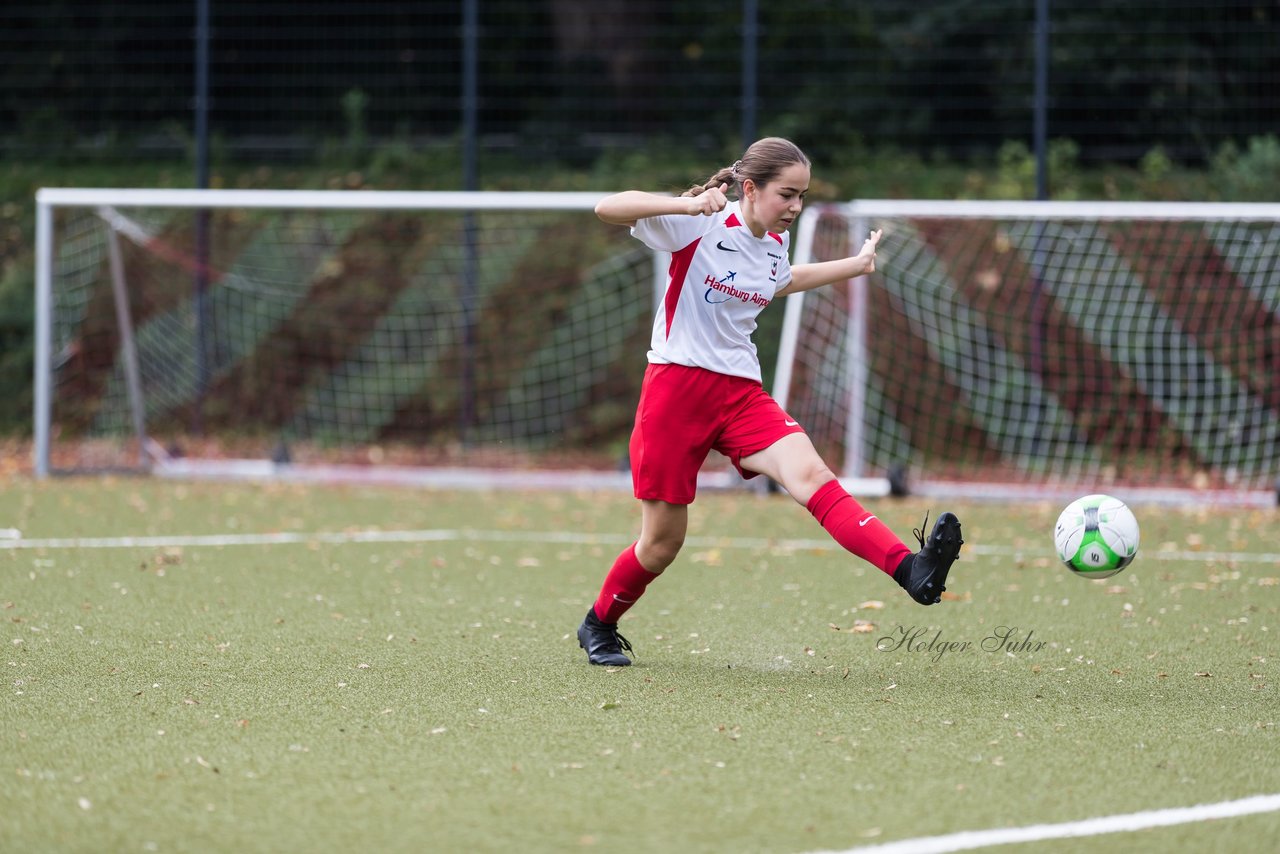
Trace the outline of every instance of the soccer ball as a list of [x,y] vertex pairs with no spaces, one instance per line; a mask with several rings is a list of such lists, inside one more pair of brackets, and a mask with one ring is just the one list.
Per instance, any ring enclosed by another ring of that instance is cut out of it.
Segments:
[[1112,576],[1126,568],[1135,558],[1139,544],[1139,525],[1133,513],[1122,501],[1107,495],[1093,494],[1074,500],[1062,512],[1055,525],[1054,540],[1058,556],[1071,571],[1082,577],[1099,579]]

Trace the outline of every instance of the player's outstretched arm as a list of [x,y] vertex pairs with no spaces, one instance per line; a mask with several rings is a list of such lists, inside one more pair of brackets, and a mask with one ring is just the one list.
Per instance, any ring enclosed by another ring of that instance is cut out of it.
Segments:
[[724,209],[728,203],[726,195],[728,185],[723,183],[720,187],[708,189],[696,196],[667,196],[635,190],[623,191],[600,200],[595,207],[595,213],[603,222],[619,225],[634,226],[637,220],[656,216],[685,214],[693,216],[714,214]]
[[784,296],[788,294],[812,289],[840,281],[846,280],[871,273],[875,271],[876,247],[882,235],[882,230],[875,230],[867,238],[858,254],[839,260],[794,265],[791,269],[792,274],[791,281],[774,296]]

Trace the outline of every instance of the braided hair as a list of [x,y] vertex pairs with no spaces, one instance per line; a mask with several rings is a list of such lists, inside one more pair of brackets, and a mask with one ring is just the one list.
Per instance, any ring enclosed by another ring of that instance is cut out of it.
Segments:
[[778,137],[767,137],[752,143],[740,159],[730,166],[721,168],[700,185],[695,185],[681,194],[686,197],[697,196],[710,189],[728,183],[731,192],[741,198],[743,181],[749,179],[758,185],[766,184],[778,176],[784,168],[795,163],[810,165],[809,159],[797,145],[786,139]]

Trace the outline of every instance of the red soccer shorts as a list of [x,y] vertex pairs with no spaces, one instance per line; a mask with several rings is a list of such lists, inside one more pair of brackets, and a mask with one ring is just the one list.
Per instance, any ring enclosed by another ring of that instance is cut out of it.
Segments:
[[650,364],[646,370],[630,444],[630,459],[635,497],[685,505],[694,502],[698,472],[712,449],[727,456],[745,479],[757,475],[741,468],[741,459],[767,448],[788,434],[805,432],[764,390],[759,382],[693,367],[671,364]]

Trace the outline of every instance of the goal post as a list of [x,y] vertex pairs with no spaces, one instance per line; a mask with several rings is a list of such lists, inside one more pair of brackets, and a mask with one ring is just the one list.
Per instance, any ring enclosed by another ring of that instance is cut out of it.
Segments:
[[577,483],[630,480],[621,472],[660,281],[669,260],[592,215],[601,193],[204,190],[44,188],[37,192],[34,450],[35,474],[123,469],[198,476],[330,477],[336,466],[380,462],[387,481],[412,482],[403,470],[429,467],[451,484],[483,470],[525,472],[524,483],[541,482],[556,470],[584,472]]
[[862,200],[810,206],[799,223],[794,264],[824,260],[855,252],[872,228],[884,229],[874,275],[788,297],[774,392],[842,477],[883,477],[909,471],[912,493],[981,497],[1063,497],[1085,491],[1114,491],[1135,500],[1191,500],[1274,504],[1280,471],[1280,205],[1264,204]]

